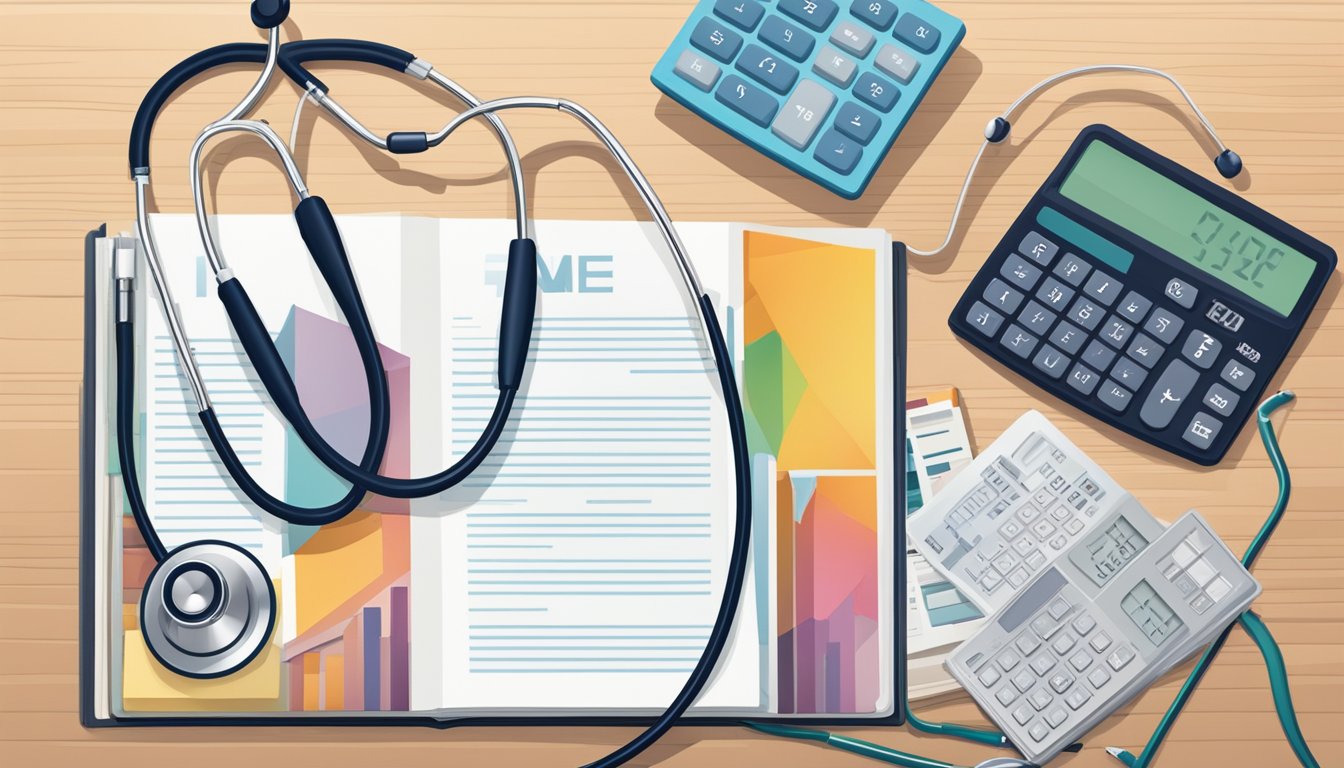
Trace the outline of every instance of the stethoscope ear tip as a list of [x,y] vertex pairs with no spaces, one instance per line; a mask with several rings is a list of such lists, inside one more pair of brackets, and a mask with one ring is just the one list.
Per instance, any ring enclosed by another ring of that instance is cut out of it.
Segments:
[[987,123],[984,132],[985,139],[991,143],[1000,143],[1007,138],[1011,130],[1011,123],[1005,118],[1001,116],[994,118]]
[[1243,169],[1243,162],[1239,155],[1231,149],[1224,149],[1215,159],[1215,166],[1219,172],[1224,178],[1231,179],[1239,175]]
[[253,0],[250,7],[250,15],[255,26],[264,29],[271,29],[280,25],[286,20],[290,9],[290,0]]

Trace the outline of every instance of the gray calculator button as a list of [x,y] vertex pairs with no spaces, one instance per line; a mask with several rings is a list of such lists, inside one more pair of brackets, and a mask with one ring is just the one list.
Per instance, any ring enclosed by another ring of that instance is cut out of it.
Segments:
[[1197,330],[1192,330],[1182,348],[1182,355],[1202,369],[1209,369],[1221,351],[1222,346],[1221,342],[1204,332]]
[[903,84],[909,84],[919,66],[919,62],[912,53],[900,47],[893,45],[884,45],[879,51],[874,62],[878,69],[891,76]]
[[1090,395],[1096,388],[1100,379],[1100,375],[1079,364],[1075,364],[1069,374],[1067,380],[1068,385],[1085,396]]
[[778,107],[778,102],[769,94],[735,75],[727,75],[721,82],[715,93],[715,98],[759,125],[763,127],[767,125]]
[[714,6],[714,13],[720,17],[748,32],[752,31],[759,22],[764,12],[764,8],[756,2],[744,2],[744,0],[717,0]]
[[754,44],[749,44],[744,49],[735,66],[740,71],[779,94],[786,94],[798,78],[798,69],[783,60],[779,54]]
[[1058,728],[1067,718],[1067,713],[1062,709],[1057,707],[1046,714],[1046,720],[1052,728]]
[[1028,733],[1033,740],[1037,742],[1042,742],[1049,736],[1049,730],[1042,722],[1038,721],[1029,728]]
[[912,14],[906,13],[896,23],[894,31],[895,36],[914,47],[920,52],[929,53],[937,48],[940,38],[940,31],[931,24]]
[[1165,344],[1170,344],[1175,341],[1184,324],[1183,319],[1160,307],[1155,309],[1143,326],[1143,330],[1155,337]]
[[815,81],[803,78],[772,124],[771,129],[773,133],[797,149],[803,149],[809,144],[834,104],[836,99],[832,92]]
[[1018,252],[1045,267],[1049,265],[1058,251],[1058,246],[1043,236],[1038,232],[1032,231],[1025,236],[1019,245]]
[[1008,329],[1000,340],[1000,344],[1011,351],[1019,357],[1025,359],[1030,355],[1037,343],[1037,338],[1013,323]]
[[1103,384],[1097,395],[1099,399],[1114,411],[1122,413],[1128,408],[1133,396],[1129,391],[1113,381],[1108,379]]
[[1039,336],[1043,336],[1053,324],[1057,316],[1035,301],[1031,299],[1017,319],[1031,332]]
[[891,27],[897,12],[897,4],[892,0],[853,0],[850,9],[850,13],[878,30],[885,31]]
[[696,47],[725,63],[731,61],[743,43],[742,37],[721,22],[709,17],[704,17],[697,25],[690,36],[690,42]]
[[1108,307],[1114,303],[1123,289],[1123,284],[1116,279],[1102,272],[1094,272],[1088,280],[1083,290],[1088,295]]
[[1221,378],[1243,392],[1247,390],[1255,378],[1255,371],[1235,360],[1229,360],[1222,371]]
[[1117,349],[1122,349],[1133,330],[1133,326],[1112,315],[1099,336],[1106,342]]
[[1054,277],[1048,277],[1035,295],[1049,308],[1057,312],[1062,312],[1074,295],[1074,290]]
[[1102,320],[1105,313],[1102,309],[1085,297],[1079,297],[1073,305],[1068,314],[1069,319],[1089,330],[1095,330]]
[[1186,427],[1182,435],[1184,441],[1200,449],[1208,449],[1220,431],[1222,424],[1217,418],[1206,412],[1197,413]]
[[1012,284],[1024,290],[1031,290],[1040,278],[1042,273],[1040,269],[1025,261],[1022,257],[1015,255],[1008,256],[1000,270],[1000,274]]
[[1033,718],[1034,713],[1027,704],[1023,704],[1013,711],[1012,715],[1015,721],[1020,725],[1024,725]]
[[1074,254],[1069,253],[1065,255],[1055,267],[1054,273],[1075,287],[1081,285],[1083,281],[1091,270],[1091,266],[1081,258]]
[[846,135],[864,144],[869,143],[882,123],[876,114],[852,102],[845,102],[837,112],[834,124],[835,128]]
[[1034,675],[1029,671],[1025,669],[1013,677],[1012,682],[1019,692],[1025,693],[1033,687],[1036,679]]
[[854,170],[862,155],[863,151],[861,144],[834,129],[829,129],[819,138],[813,157],[824,165],[841,174],[847,174]]
[[842,21],[831,34],[830,41],[841,48],[859,57],[865,57],[871,49],[875,41],[874,35],[868,30],[850,21]]
[[987,302],[1006,313],[1015,313],[1023,298],[1022,294],[998,278],[993,278],[982,295]]
[[817,31],[821,31],[827,28],[838,11],[838,7],[833,0],[780,0],[778,7],[781,11]]
[[1043,688],[1038,688],[1028,697],[1028,701],[1036,711],[1041,711],[1053,701],[1053,697]]
[[702,90],[708,92],[717,80],[721,72],[720,68],[710,60],[687,49],[680,56],[675,66],[676,73]]
[[1101,371],[1107,370],[1117,355],[1115,352],[1098,341],[1094,339],[1089,344],[1083,355],[1082,360],[1095,369]]
[[1156,364],[1161,357],[1165,348],[1150,337],[1142,333],[1138,333],[1134,337],[1126,353],[1141,364],[1150,369]]
[[814,45],[814,37],[799,26],[789,22],[781,17],[771,15],[762,25],[759,33],[761,40],[796,60],[803,61],[811,52]]
[[1239,401],[1239,396],[1230,389],[1219,383],[1214,383],[1205,395],[1202,403],[1212,409],[1219,415],[1225,417],[1231,416]]
[[1033,360],[1033,366],[1053,379],[1058,379],[1063,376],[1068,366],[1068,359],[1066,355],[1047,344],[1042,347]]
[[1086,339],[1086,333],[1067,321],[1061,321],[1050,336],[1050,341],[1072,355],[1078,354],[1081,350]]
[[1111,378],[1136,392],[1148,375],[1146,369],[1127,357],[1122,357],[1111,370]]
[[1164,429],[1170,424],[1199,379],[1199,372],[1181,360],[1175,358],[1168,365],[1156,381],[1148,395],[1140,411],[1140,419],[1146,425],[1154,429]]
[[1116,308],[1118,312],[1131,322],[1140,323],[1152,305],[1151,300],[1131,290]]
[[813,71],[830,81],[842,87],[847,87],[853,78],[857,69],[855,60],[849,56],[829,46],[824,46],[818,53],[813,65]]
[[1173,278],[1167,283],[1164,291],[1165,295],[1186,309],[1192,308],[1196,300],[1199,291],[1194,287],[1182,280]]

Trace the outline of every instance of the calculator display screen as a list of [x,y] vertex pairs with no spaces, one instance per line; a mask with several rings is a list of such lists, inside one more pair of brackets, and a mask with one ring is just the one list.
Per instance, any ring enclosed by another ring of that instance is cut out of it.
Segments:
[[1100,140],[1090,142],[1060,187],[1063,196],[1145,239],[1281,315],[1290,316],[1315,269],[1315,261],[1251,223],[1222,208]]

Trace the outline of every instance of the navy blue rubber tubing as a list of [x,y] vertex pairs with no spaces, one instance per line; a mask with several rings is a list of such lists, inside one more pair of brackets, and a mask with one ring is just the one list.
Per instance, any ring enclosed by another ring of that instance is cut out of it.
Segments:
[[[213,68],[242,63],[263,64],[267,46],[254,43],[232,43],[213,47],[189,56],[170,69],[152,85],[137,110],[130,133],[129,148],[129,161],[132,172],[150,167],[150,140],[154,122],[169,99],[191,79]],[[309,81],[328,92],[328,88],[301,65],[305,62],[321,60],[370,63],[401,73],[414,58],[413,54],[393,47],[369,41],[338,39],[320,39],[288,42],[281,46],[278,64],[287,76],[303,89]]]
[[134,411],[134,380],[135,374],[133,325],[126,321],[118,321],[116,325],[116,397],[117,441],[120,470],[127,501],[131,509],[133,519],[150,553],[156,562],[161,562],[167,557],[167,550],[151,523],[139,484],[135,456],[135,444],[133,426],[136,415]]
[[[233,327],[264,387],[305,446],[327,467],[350,483],[380,495],[397,498],[424,498],[454,487],[469,477],[490,453],[506,427],[525,368],[535,313],[537,285],[536,246],[531,239],[515,239],[510,243],[500,324],[498,375],[499,396],[487,424],[470,449],[452,465],[439,473],[417,478],[392,478],[381,476],[366,466],[355,466],[326,441],[311,422],[301,404],[293,383],[268,334],[236,278],[221,284],[218,292],[231,318]],[[375,389],[382,373],[381,363],[371,363],[367,357],[364,362],[371,397],[386,396],[386,383]],[[314,258],[321,263],[324,249],[309,241]],[[347,314],[353,328],[356,317]],[[358,325],[366,328],[367,320]]]
[[699,301],[706,323],[709,341],[715,360],[728,418],[734,459],[736,512],[734,534],[723,595],[705,650],[676,698],[652,725],[623,747],[590,764],[584,768],[614,768],[637,756],[663,736],[687,710],[707,684],[728,641],[744,583],[749,560],[749,536],[752,525],[752,508],[749,461],[745,430],[745,417],[733,370],[732,359],[709,296],[704,294]]

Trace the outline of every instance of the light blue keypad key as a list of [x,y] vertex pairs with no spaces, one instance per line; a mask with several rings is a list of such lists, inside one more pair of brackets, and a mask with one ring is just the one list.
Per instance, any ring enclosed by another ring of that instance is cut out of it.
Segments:
[[853,102],[845,102],[837,112],[835,126],[839,131],[864,144],[868,143],[881,125],[881,121],[876,114]]
[[709,54],[719,60],[726,63],[731,61],[742,45],[742,37],[723,22],[715,18],[705,17],[697,25],[690,38],[692,45]]
[[836,16],[839,7],[831,0],[780,0],[779,9],[784,13],[817,31],[825,30]]
[[883,112],[889,112],[899,99],[899,91],[894,84],[872,73],[865,73],[859,76],[852,92],[859,99]]
[[723,79],[715,93],[715,98],[762,127],[768,125],[778,109],[778,103],[774,97],[736,75],[728,75]]
[[812,51],[815,39],[812,34],[800,25],[772,15],[762,24],[759,35],[764,42],[798,61],[805,59]]
[[779,54],[754,44],[749,44],[743,50],[736,63],[735,68],[780,94],[786,94],[794,84],[798,75],[798,69],[786,61]]
[[857,164],[862,155],[862,147],[859,142],[846,136],[834,129],[828,129],[819,140],[814,155],[816,159],[837,172],[846,174],[852,171]]

